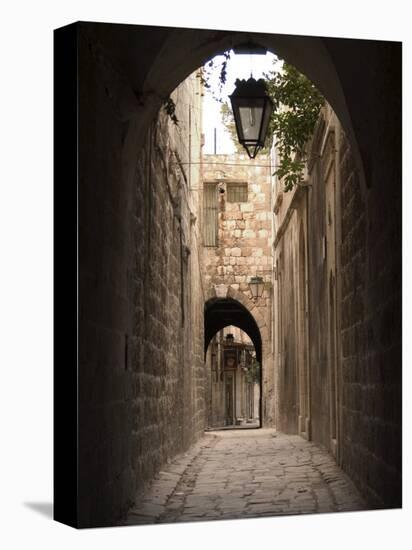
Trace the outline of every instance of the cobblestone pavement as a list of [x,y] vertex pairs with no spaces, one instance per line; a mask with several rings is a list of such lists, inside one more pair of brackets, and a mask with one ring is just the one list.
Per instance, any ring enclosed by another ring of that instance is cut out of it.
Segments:
[[298,436],[281,434],[272,429],[209,432],[185,454],[178,457],[160,472],[150,487],[130,511],[123,525],[179,522],[224,519],[235,519],[278,515],[361,510],[366,509],[366,505],[348,476],[337,466],[329,453]]

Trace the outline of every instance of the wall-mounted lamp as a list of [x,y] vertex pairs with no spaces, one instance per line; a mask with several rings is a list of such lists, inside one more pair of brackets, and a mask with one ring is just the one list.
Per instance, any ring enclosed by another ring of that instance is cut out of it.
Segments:
[[263,278],[259,276],[255,276],[250,279],[249,283],[249,287],[251,291],[252,295],[252,297],[254,300],[261,297],[262,296],[265,284]]

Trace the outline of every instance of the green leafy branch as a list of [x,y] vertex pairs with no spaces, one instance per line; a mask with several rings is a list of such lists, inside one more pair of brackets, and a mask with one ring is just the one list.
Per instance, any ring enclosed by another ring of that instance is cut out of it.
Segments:
[[275,142],[279,155],[279,164],[274,174],[284,181],[284,190],[289,191],[296,185],[302,184],[304,176],[304,168],[307,160],[306,151],[307,144],[313,133],[321,108],[324,103],[324,98],[313,84],[292,65],[284,62],[282,70],[277,72],[274,70],[265,76],[267,83],[267,91],[274,104],[274,111],[270,121],[269,134],[275,136]]
[[[211,59],[204,68],[199,70],[196,75],[200,80],[204,88],[211,90],[211,86],[209,81],[216,67],[219,69],[218,83],[219,89],[219,96],[212,92],[213,97],[219,102],[223,103],[221,96],[222,90],[227,78],[227,65],[231,55],[231,51],[226,51],[222,53],[223,59],[220,63],[220,69],[215,59]],[[173,99],[169,96],[163,101],[163,107],[166,113],[176,126],[179,122],[176,113],[176,105]]]
[[[219,55],[216,61],[216,58],[211,59],[204,67],[201,77],[202,78],[202,82],[205,88],[210,90],[213,98],[220,103],[224,104],[224,101],[221,96],[223,87],[226,83],[227,77],[227,66],[231,56],[231,52],[232,51],[228,50]],[[215,73],[216,69],[219,71],[218,78],[218,94],[215,94],[210,84],[210,81]],[[218,58],[223,57],[223,60]]]

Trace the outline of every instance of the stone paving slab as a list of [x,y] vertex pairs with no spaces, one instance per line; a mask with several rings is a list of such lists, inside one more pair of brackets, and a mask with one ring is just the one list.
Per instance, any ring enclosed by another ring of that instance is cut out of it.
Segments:
[[177,457],[157,475],[149,489],[139,497],[122,525],[166,523],[223,519],[236,519],[294,514],[366,510],[366,504],[349,478],[336,464],[328,452],[298,436],[286,435],[270,429],[209,432],[185,454]]

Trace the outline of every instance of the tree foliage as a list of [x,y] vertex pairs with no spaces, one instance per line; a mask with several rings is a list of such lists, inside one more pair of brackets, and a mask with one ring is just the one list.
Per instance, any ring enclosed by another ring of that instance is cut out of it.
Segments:
[[[224,100],[222,98],[222,90],[227,78],[227,65],[231,55],[231,50],[222,53],[221,55],[217,56],[217,60],[214,58],[209,61],[204,67],[200,77],[203,85],[207,89],[209,89],[214,99],[220,103],[224,104]],[[217,82],[218,86],[218,91],[215,93],[210,83],[216,73],[216,69],[218,72],[218,78]]]
[[291,190],[294,186],[302,183],[305,164],[307,160],[306,155],[306,146],[313,133],[324,99],[312,82],[303,75],[292,65],[284,63],[281,71],[273,71],[265,75],[268,93],[274,104],[274,111],[270,123],[269,135],[274,135],[276,145],[279,155],[279,164],[275,172],[278,177],[283,179],[285,191]]

